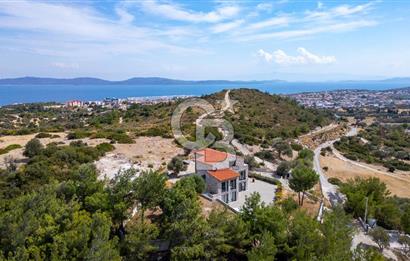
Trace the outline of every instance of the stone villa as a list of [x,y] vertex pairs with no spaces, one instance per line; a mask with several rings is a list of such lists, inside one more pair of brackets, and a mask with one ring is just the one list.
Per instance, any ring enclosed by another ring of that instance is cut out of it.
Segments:
[[239,193],[248,189],[248,165],[244,163],[244,159],[228,153],[208,148],[195,152],[195,173],[203,178],[206,183],[206,192],[210,197],[221,200],[226,203],[237,201]]

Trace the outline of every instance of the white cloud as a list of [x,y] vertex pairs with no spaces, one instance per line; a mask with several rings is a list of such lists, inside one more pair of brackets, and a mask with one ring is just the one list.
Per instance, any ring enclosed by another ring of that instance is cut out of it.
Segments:
[[127,10],[123,8],[117,7],[115,10],[117,14],[120,18],[120,23],[122,23],[126,24],[130,23],[134,20],[134,16],[127,11]]
[[9,44],[17,46],[23,50],[42,55],[87,57],[99,57],[103,55],[144,53],[148,50],[174,51],[186,53],[195,49],[171,44],[168,40],[173,37],[192,34],[181,28],[172,28],[164,27],[156,29],[132,25],[133,16],[127,12],[124,6],[118,7],[116,11],[120,18],[116,20],[103,15],[91,7],[50,2],[21,1],[15,2],[0,2],[0,28],[24,33],[8,39],[3,35],[1,41],[5,44],[4,39],[8,40]]
[[[259,19],[251,23],[245,23],[231,35],[232,40],[240,42],[259,41],[275,38],[278,39],[286,39],[306,37],[326,33],[337,33],[357,30],[358,29],[377,25],[378,23],[367,15],[376,2],[372,2],[360,5],[339,5],[332,8],[326,8],[322,2],[317,2],[317,9],[313,11],[305,11],[301,13],[281,13],[280,15],[264,20]],[[285,27],[290,29],[283,29]]]
[[[115,4],[111,10],[100,11],[93,3],[78,3],[47,1],[43,0],[35,1],[0,1],[0,49],[9,57],[0,62],[3,67],[7,66],[8,60],[21,60],[19,56],[32,57],[33,68],[40,63],[49,70],[50,66],[67,69],[53,71],[66,72],[76,67],[71,61],[79,62],[82,71],[98,64],[106,64],[106,61],[124,65],[130,71],[148,70],[145,65],[150,61],[154,73],[155,64],[177,60],[188,63],[187,70],[191,70],[196,61],[203,59],[205,64],[212,59],[203,55],[210,53],[219,58],[226,54],[226,46],[233,46],[240,51],[250,46],[240,41],[250,41],[253,46],[261,41],[274,39],[278,44],[284,39],[297,39],[325,34],[352,31],[378,24],[371,17],[372,9],[370,4],[356,5],[341,5],[331,8],[327,5],[309,12],[297,8],[291,13],[281,12],[278,1],[259,0],[251,9],[248,4],[240,5],[242,1],[229,1],[213,2],[203,10],[190,8],[192,1],[179,2],[185,4],[175,4],[176,0],[147,0]],[[333,59],[327,60],[322,56],[300,50],[294,57],[281,50],[274,52],[259,50],[258,54],[265,60],[276,63],[287,64],[331,63]],[[261,9],[269,10],[271,3],[276,13],[269,16]],[[101,69],[118,69],[119,67],[101,65]],[[252,12],[257,12],[258,16],[248,16]],[[13,51],[3,51],[8,49],[13,47]],[[230,58],[225,64],[232,63]],[[194,60],[192,54],[198,55]]]
[[230,22],[218,24],[211,28],[214,33],[220,33],[228,31],[234,29],[238,27],[244,23],[244,20],[240,19],[242,20],[237,20]]
[[[314,19],[335,19],[333,18],[348,16],[367,12],[371,7],[374,4],[371,2],[366,4],[353,6],[347,5],[340,5],[330,9],[321,11],[307,11],[307,18]],[[318,9],[322,9],[323,5],[321,2],[318,2]]]
[[335,56],[322,56],[314,54],[302,47],[298,47],[297,52],[300,54],[296,56],[287,55],[284,51],[279,49],[271,53],[267,52],[262,49],[258,50],[258,55],[262,58],[267,62],[274,62],[281,65],[304,64],[329,64],[337,62]]
[[267,52],[262,49],[261,48],[258,52],[258,55],[264,59],[265,61],[270,62],[272,61],[273,57],[273,55],[271,53]]
[[208,22],[213,23],[222,21],[235,16],[239,13],[240,10],[238,6],[223,6],[219,7],[215,10],[207,13],[203,12],[197,12],[190,10],[185,9],[178,5],[169,3],[160,3],[155,0],[146,0],[141,2],[142,7],[144,11],[170,19],[174,20],[199,23],[197,22]]
[[354,6],[352,7],[348,5],[343,5],[336,7],[335,8],[331,10],[335,15],[339,15],[343,16],[350,15],[357,13],[360,13],[366,10],[370,7],[371,7],[372,3],[366,3],[368,4]]
[[255,30],[262,29],[268,27],[277,26],[281,26],[288,25],[290,21],[290,18],[286,16],[281,16],[283,17],[275,17],[259,22],[254,23],[249,25],[247,28],[247,29],[251,30]]
[[305,48],[300,47],[296,50],[299,52],[301,58],[302,56],[308,63],[321,64],[326,64],[335,63],[336,61],[336,60],[335,56],[322,56],[316,55],[306,50]]
[[246,36],[242,36],[236,40],[240,41],[250,41],[270,39],[272,38],[285,39],[302,37],[324,33],[332,33],[348,31],[355,30],[355,29],[377,25],[377,21],[367,20],[358,20],[360,21],[344,22],[336,23],[328,25],[320,25],[315,27],[303,29],[290,30],[282,31],[277,31],[265,33],[254,34]]
[[265,3],[261,3],[256,6],[256,9],[260,11],[271,12],[273,8],[273,4],[268,2],[263,2]]

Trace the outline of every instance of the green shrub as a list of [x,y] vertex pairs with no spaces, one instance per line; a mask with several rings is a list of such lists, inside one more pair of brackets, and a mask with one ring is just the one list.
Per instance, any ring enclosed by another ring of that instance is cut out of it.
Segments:
[[170,134],[170,130],[164,127],[153,127],[144,132],[142,134],[146,136],[159,136],[165,138],[169,138],[173,136]]
[[81,140],[77,140],[79,141],[74,141],[70,142],[69,146],[76,147],[83,147],[87,146],[87,143],[86,143]]
[[96,147],[97,150],[103,153],[109,152],[115,149],[115,148],[112,144],[106,143],[100,143],[102,144],[98,144]]
[[22,154],[25,156],[31,158],[35,156],[40,154],[42,149],[43,149],[43,146],[39,140],[35,138],[31,140],[26,144],[24,153]]
[[284,176],[288,174],[291,168],[291,163],[286,161],[282,161],[278,166],[276,171],[277,175],[282,176]]
[[121,133],[115,132],[117,133],[112,133],[107,136],[107,138],[121,144],[130,144],[135,143],[135,141],[125,133]]
[[245,155],[244,162],[248,165],[249,169],[253,169],[258,167],[259,165],[256,161],[254,157],[252,156],[247,155],[246,157]]
[[188,177],[188,179],[192,179],[194,181],[195,185],[195,191],[200,194],[205,192],[206,186],[204,179],[202,177],[195,175]]
[[274,159],[273,153],[271,151],[263,150],[261,151],[260,151],[256,153],[255,152],[255,156],[260,157],[262,159],[270,161]]
[[291,143],[291,145],[290,145],[293,150],[298,151],[302,150],[303,148],[303,146],[299,144],[295,143]]
[[135,143],[135,141],[125,133],[125,131],[121,129],[116,129],[118,130],[101,130],[91,134],[89,137],[93,139],[103,139],[103,138],[111,140],[112,143],[129,144]]
[[16,131],[16,135],[26,135],[36,132],[36,130],[34,129],[33,129],[24,128],[20,129]]
[[44,138],[48,138],[52,137],[52,135],[48,133],[46,133],[42,132],[38,134],[34,137],[39,139]]
[[357,156],[351,154],[348,154],[344,155],[346,158],[351,160],[356,161],[358,160]]
[[15,144],[10,144],[12,145],[8,145],[7,147],[0,149],[0,155],[5,154],[13,150],[21,148],[21,145]]
[[410,165],[402,161],[396,160],[390,160],[383,164],[386,167],[390,170],[390,169],[394,170],[390,172],[392,172],[396,169],[404,171],[410,171]]
[[89,137],[92,135],[92,132],[85,131],[81,130],[76,130],[78,131],[74,131],[69,133],[68,132],[67,139],[71,140],[72,139],[81,139]]
[[340,185],[344,183],[339,179],[334,177],[330,177],[332,178],[328,178],[328,182],[334,185],[340,186]]
[[277,186],[281,186],[281,185],[280,181],[272,177],[269,177],[263,176],[259,174],[250,172],[249,175],[250,178],[255,178],[255,179],[263,181]]
[[281,208],[286,212],[284,213],[290,213],[295,210],[298,209],[299,205],[298,204],[293,198],[289,197],[287,198],[282,200],[280,203]]
[[305,159],[311,161],[313,161],[314,153],[314,152],[308,149],[303,149],[299,152],[298,157],[298,159]]
[[177,174],[181,171],[185,171],[187,168],[187,166],[183,163],[183,159],[179,156],[174,156],[171,161],[168,163],[167,168],[168,170],[172,171]]
[[392,173],[396,170],[395,169],[393,166],[388,166],[388,171]]

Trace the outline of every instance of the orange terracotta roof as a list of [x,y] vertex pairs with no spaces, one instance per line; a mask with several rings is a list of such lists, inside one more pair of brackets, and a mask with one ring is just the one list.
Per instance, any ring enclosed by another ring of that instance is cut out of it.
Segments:
[[230,180],[236,178],[240,176],[239,173],[236,172],[230,169],[222,169],[218,170],[212,170],[208,171],[209,174],[219,181],[223,181]]
[[228,153],[215,150],[214,149],[206,148],[207,149],[200,150],[196,152],[198,154],[204,156],[202,157],[198,157],[197,159],[202,161],[203,162],[208,163],[212,163],[221,162],[227,159],[228,155]]

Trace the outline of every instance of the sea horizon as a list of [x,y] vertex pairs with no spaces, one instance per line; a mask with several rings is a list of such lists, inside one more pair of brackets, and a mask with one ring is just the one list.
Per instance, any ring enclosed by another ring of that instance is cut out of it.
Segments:
[[198,96],[204,95],[228,89],[251,88],[270,93],[284,95],[308,92],[315,92],[341,90],[352,90],[357,89],[378,91],[399,88],[409,87],[409,84],[404,83],[384,82],[276,82],[274,83],[249,83],[241,85],[236,83],[230,84],[209,84],[205,85],[195,84],[165,84],[129,85],[92,85],[88,84],[74,85],[54,84],[56,85],[42,85],[20,84],[0,85],[0,106],[25,103],[50,102],[57,102],[62,103],[70,100],[93,101],[102,100],[106,98],[118,98],[123,99],[133,97],[181,96],[179,95]]

